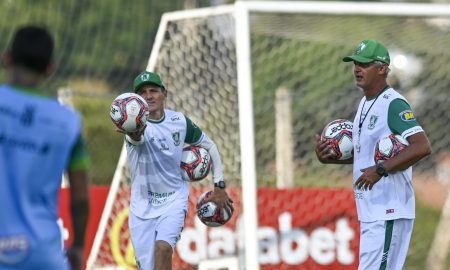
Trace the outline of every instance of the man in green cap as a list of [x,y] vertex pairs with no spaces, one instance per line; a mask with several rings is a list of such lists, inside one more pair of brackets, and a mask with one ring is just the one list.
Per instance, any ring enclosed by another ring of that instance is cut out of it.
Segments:
[[[360,102],[354,121],[352,134],[354,147],[353,158],[341,161],[336,159],[335,155],[329,152],[330,146],[326,140],[321,140],[317,133],[315,153],[321,163],[347,164],[353,164],[353,178],[355,198],[360,226],[359,270],[383,269],[398,270],[403,269],[412,233],[415,214],[415,200],[412,182],[412,165],[431,153],[431,147],[428,139],[424,131],[417,121],[407,100],[390,86],[386,83],[389,71],[390,57],[388,51],[383,44],[375,40],[368,39],[361,42],[354,53],[343,58],[343,62],[353,62],[354,66],[353,70],[356,85],[363,90],[364,96]],[[401,136],[409,144],[406,148],[391,158],[382,162],[375,162],[375,148],[377,141],[394,134]]]
[[208,150],[212,161],[212,170],[214,185],[214,190],[211,200],[221,207],[233,211],[232,201],[227,194],[223,177],[221,159],[217,146],[205,133],[186,116],[182,113],[164,108],[168,92],[160,76],[156,73],[144,71],[135,78],[133,85],[134,91],[145,99],[149,106],[149,117],[146,127],[138,131],[126,134],[125,138],[132,181],[129,220],[129,226],[131,239],[135,252],[138,269],[149,270],[172,270],[172,260],[173,248],[180,237],[187,211],[189,190],[187,182],[182,179],[180,165],[184,144],[198,145]]

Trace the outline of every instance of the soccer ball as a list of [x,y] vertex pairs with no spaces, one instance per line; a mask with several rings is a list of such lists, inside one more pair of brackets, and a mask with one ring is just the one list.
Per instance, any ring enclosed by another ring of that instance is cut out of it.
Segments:
[[327,140],[331,148],[330,152],[331,152],[340,160],[345,160],[351,158],[353,155],[353,149],[352,134],[353,124],[351,121],[343,119],[337,119],[327,124],[323,130],[321,137],[322,140]]
[[208,151],[200,146],[188,146],[183,149],[180,166],[182,170],[181,171],[183,180],[188,181],[199,181],[205,178],[208,174],[210,170],[211,164],[211,159]]
[[112,103],[110,107],[110,116],[114,124],[120,129],[127,132],[133,132],[143,127],[147,120],[149,113],[149,108],[147,103],[140,95],[133,93],[124,93],[115,98]]
[[232,210],[228,208],[222,208],[218,207],[215,203],[211,201],[206,201],[213,195],[211,190],[203,193],[199,198],[196,205],[197,216],[201,221],[201,222],[210,227],[216,227],[221,226],[230,220],[233,214]]
[[404,138],[399,135],[391,134],[389,136],[379,139],[376,144],[375,149],[374,159],[375,163],[377,163],[388,160],[392,158],[397,155],[400,151],[404,150],[409,144]]

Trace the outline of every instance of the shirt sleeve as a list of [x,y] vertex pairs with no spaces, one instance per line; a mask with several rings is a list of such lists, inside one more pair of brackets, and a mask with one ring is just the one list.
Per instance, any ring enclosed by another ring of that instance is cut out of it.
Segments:
[[201,141],[197,142],[197,146],[198,145],[204,148],[209,152],[212,162],[211,173],[212,171],[212,176],[214,183],[216,183],[220,181],[223,181],[224,177],[223,178],[222,160],[221,162],[220,154],[216,145],[207,135],[203,133],[203,135]]
[[185,142],[189,144],[193,144],[199,141],[202,137],[203,131],[194,123],[189,118],[185,116],[186,120],[187,127],[186,130]]
[[423,131],[422,127],[418,123],[412,110],[409,104],[405,100],[401,99],[395,99],[390,103],[388,111],[388,125],[391,131],[395,134],[399,134],[405,139],[410,136],[416,133]]
[[77,140],[72,150],[68,168],[70,170],[87,170],[90,166],[90,159],[85,141],[81,135],[80,135]]
[[206,149],[209,153],[211,157],[212,163],[211,172],[214,183],[216,183],[223,180],[222,162],[221,161],[220,154],[216,145],[205,133],[187,117],[185,116],[187,124],[187,128],[185,142],[189,144],[198,145]]

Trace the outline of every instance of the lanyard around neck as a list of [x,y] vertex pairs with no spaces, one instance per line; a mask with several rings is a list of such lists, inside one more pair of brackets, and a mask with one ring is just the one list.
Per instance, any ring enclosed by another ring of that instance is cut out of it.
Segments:
[[358,128],[359,126],[359,132],[360,132],[364,121],[365,121],[366,118],[373,105],[374,105],[378,98],[386,89],[390,87],[388,84],[387,86],[380,91],[377,95],[375,99],[371,105],[370,106],[368,110],[365,114],[363,118],[361,119],[364,109],[365,103],[366,105],[367,97],[363,104],[362,108],[360,112],[359,123]]
[[367,112],[365,114],[363,119],[362,116],[362,112],[363,114],[365,103],[366,105],[367,97],[363,104],[362,108],[360,112],[358,130],[358,136],[357,143],[355,146],[357,152],[359,153],[361,148],[360,140],[361,134],[361,130],[363,123],[372,107],[375,103],[380,95],[388,88],[391,86],[387,85],[383,90],[378,93],[375,99],[371,105],[370,106]]

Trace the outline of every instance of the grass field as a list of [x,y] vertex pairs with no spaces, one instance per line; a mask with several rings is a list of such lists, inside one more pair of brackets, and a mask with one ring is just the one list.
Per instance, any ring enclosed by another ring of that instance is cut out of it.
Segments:
[[[407,270],[426,270],[426,262],[429,250],[435,234],[435,230],[439,221],[440,214],[440,210],[439,210],[426,204],[418,199],[416,201],[416,217],[413,234],[408,255],[404,269]],[[447,261],[447,267],[444,269],[450,269],[449,261]]]

